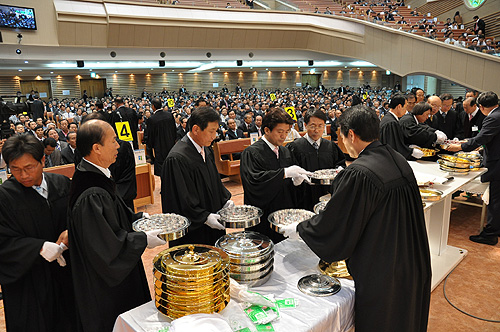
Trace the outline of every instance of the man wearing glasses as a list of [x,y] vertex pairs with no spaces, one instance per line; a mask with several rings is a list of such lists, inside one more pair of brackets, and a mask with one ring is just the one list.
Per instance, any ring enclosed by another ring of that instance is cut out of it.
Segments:
[[[340,166],[345,167],[345,158],[343,153],[335,143],[329,140],[322,138],[324,131],[327,117],[323,111],[312,108],[306,112],[304,117],[307,133],[302,137],[288,144],[287,147],[291,152],[297,162],[298,165],[308,171],[312,172],[322,169],[334,169]],[[299,206],[305,209],[312,211],[315,204],[319,202],[319,198],[328,193],[329,186],[312,186],[304,182],[300,191],[302,193],[298,199]]]

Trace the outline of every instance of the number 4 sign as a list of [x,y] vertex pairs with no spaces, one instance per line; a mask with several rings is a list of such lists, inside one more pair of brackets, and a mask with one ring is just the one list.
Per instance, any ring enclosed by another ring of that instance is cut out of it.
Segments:
[[119,139],[123,141],[133,141],[133,135],[132,137],[130,126],[128,122],[126,121],[124,122],[116,122],[115,124],[118,136],[118,140]]

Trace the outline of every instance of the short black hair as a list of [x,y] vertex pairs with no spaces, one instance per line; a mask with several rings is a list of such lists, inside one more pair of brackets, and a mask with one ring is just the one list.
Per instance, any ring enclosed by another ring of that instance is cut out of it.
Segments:
[[395,109],[398,105],[402,105],[404,108],[404,106],[406,102],[406,96],[402,94],[396,94],[390,99],[389,104],[389,108],[391,109]]
[[278,124],[283,123],[288,124],[293,126],[294,122],[290,115],[283,110],[285,109],[279,108],[271,108],[265,115],[263,119],[262,127],[264,128],[268,128],[272,131]]
[[326,115],[323,111],[319,110],[315,110],[313,107],[312,109],[308,110],[304,116],[304,120],[305,124],[308,124],[310,120],[311,117],[315,117],[320,119],[324,121],[326,124],[327,119]]
[[453,100],[454,99],[452,95],[449,93],[444,93],[439,96],[439,98],[443,101],[452,99],[450,100]]
[[162,108],[162,100],[161,102],[160,98],[156,97],[151,101],[151,104],[155,110],[161,110]]
[[34,128],[34,132],[35,131],[39,129],[43,129],[43,126],[39,125],[38,125]]
[[195,107],[201,106],[200,105],[200,103],[204,102],[204,104],[205,102],[207,106],[208,104],[208,102],[203,98],[201,97],[195,101]]
[[432,109],[431,105],[425,102],[418,102],[410,112],[412,114],[416,116],[417,115],[421,115],[425,113],[427,111]]
[[2,156],[7,165],[26,154],[31,155],[36,161],[41,162],[44,155],[44,144],[32,135],[28,134],[26,135],[14,135],[7,139],[3,146],[2,151]]
[[196,108],[191,114],[188,121],[188,125],[190,132],[195,124],[202,130],[202,131],[206,129],[209,123],[214,122],[218,123],[220,118],[218,113],[210,106],[201,106],[203,107]]
[[416,95],[414,93],[410,92],[406,94],[406,98],[407,100],[412,99],[416,99]]
[[124,100],[123,97],[116,97],[114,100],[115,103],[118,104],[124,104]]
[[104,107],[103,102],[101,101],[97,101],[95,104],[96,108],[101,109],[105,108]]
[[362,141],[367,142],[371,142],[379,139],[380,125],[380,121],[375,112],[367,106],[361,104],[349,108],[345,111],[342,114],[339,118],[340,131],[344,137],[348,137],[349,130],[353,130],[354,133],[359,136]]
[[[94,144],[102,144],[105,134],[104,126],[98,123],[99,121],[106,122],[98,119],[94,119],[94,121],[87,120],[80,128],[78,132],[77,140],[76,144],[77,148],[83,158],[91,154],[92,148]],[[93,113],[88,115],[96,114],[98,113]]]
[[487,108],[497,106],[499,102],[497,94],[492,91],[488,91],[480,94],[477,99],[477,104]]
[[57,143],[54,138],[48,137],[43,140],[43,144],[44,148],[48,146],[54,147],[54,149],[57,145]]

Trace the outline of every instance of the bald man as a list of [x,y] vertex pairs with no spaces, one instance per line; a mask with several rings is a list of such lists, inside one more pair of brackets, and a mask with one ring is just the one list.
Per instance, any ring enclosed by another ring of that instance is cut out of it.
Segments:
[[442,103],[441,99],[437,96],[430,96],[427,101],[431,106],[432,108],[429,117],[425,122],[428,126],[436,130],[438,129],[438,125],[439,125],[437,116],[436,115],[441,109]]

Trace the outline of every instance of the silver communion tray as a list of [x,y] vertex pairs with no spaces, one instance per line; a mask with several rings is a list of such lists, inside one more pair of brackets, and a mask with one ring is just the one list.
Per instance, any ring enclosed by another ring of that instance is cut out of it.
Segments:
[[187,218],[173,213],[169,213],[167,214],[159,214],[151,215],[150,218],[141,218],[137,220],[132,224],[132,228],[136,231],[143,231],[143,232],[155,230],[163,230],[158,236],[166,241],[171,241],[180,238],[186,234],[189,226],[190,222]]
[[224,208],[217,212],[221,217],[219,221],[222,224],[227,228],[246,228],[254,226],[260,223],[260,218],[263,213],[260,208],[248,205],[240,205],[231,207]]
[[279,233],[279,226],[287,225],[293,223],[298,222],[298,223],[303,221],[309,219],[315,215],[315,213],[304,209],[285,209],[279,210],[274,212],[269,215],[268,219],[270,223],[270,227]]
[[337,278],[321,274],[312,274],[301,278],[298,283],[298,287],[300,291],[308,295],[321,297],[333,295],[339,292],[341,288],[341,284]]
[[338,173],[339,171],[335,169],[323,169],[319,170],[315,170],[311,176],[311,183],[313,184],[330,185]]

